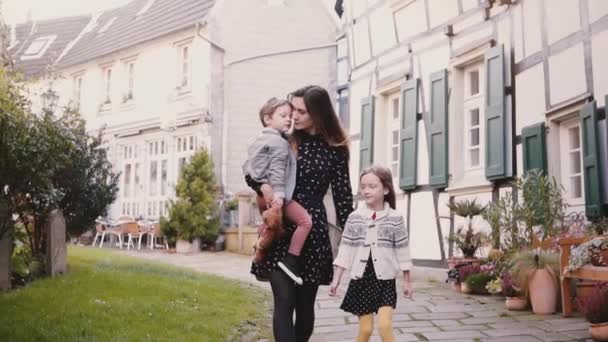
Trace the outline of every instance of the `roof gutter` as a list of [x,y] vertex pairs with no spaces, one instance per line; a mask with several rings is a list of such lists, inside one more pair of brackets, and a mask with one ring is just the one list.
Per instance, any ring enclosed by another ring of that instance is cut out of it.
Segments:
[[204,20],[195,24],[196,32],[197,36],[209,43],[212,47],[221,51],[221,52],[225,52],[225,49],[218,44],[213,41],[209,38],[201,34],[201,29],[207,25],[207,22],[208,21]]

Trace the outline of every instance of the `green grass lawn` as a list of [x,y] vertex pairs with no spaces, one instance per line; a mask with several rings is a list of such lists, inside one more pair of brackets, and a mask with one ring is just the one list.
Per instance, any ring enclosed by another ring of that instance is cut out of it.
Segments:
[[63,276],[38,280],[23,288],[0,295],[0,341],[152,341],[230,341],[252,329],[260,331],[262,337],[269,337],[268,294],[261,289],[217,277],[199,274],[183,269],[145,262],[118,255],[110,250],[70,247],[69,252],[68,273]]

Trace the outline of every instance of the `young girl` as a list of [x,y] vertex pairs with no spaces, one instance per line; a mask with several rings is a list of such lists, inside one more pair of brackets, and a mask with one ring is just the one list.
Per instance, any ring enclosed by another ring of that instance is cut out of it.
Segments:
[[296,229],[291,238],[288,253],[278,264],[279,268],[298,284],[302,285],[303,281],[299,274],[297,259],[312,228],[312,223],[310,215],[299,203],[292,199],[295,186],[296,172],[296,160],[285,135],[291,126],[292,106],[289,101],[277,99],[273,97],[266,102],[259,112],[259,117],[263,127],[260,133],[248,150],[249,156],[243,167],[246,182],[258,193],[257,201],[260,212],[266,220],[261,230],[254,257],[254,262],[261,263],[273,241],[281,237],[282,225],[281,219],[283,211],[286,217],[296,224]]
[[392,327],[392,316],[397,300],[396,283],[395,278],[402,271],[404,279],[402,293],[407,298],[412,298],[412,289],[410,281],[410,270],[412,266],[410,261],[408,244],[409,240],[403,218],[395,209],[395,194],[390,169],[373,165],[362,172],[360,178],[360,191],[366,203],[348,216],[337,257],[334,262],[335,269],[333,281],[330,286],[329,295],[336,296],[341,277],[345,269],[349,269],[351,279],[341,307],[345,311],[359,316],[359,330],[356,342],[368,341],[373,331],[374,313],[378,314],[379,333],[384,342],[394,342]]

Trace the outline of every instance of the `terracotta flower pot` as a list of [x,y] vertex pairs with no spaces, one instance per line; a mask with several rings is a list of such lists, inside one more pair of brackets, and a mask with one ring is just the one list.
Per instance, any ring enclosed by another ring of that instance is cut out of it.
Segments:
[[453,290],[457,292],[461,292],[461,283],[456,282],[452,282],[451,285],[452,290]]
[[584,301],[591,296],[595,287],[598,283],[598,281],[583,280],[576,283],[576,296],[578,300],[576,302],[575,300],[576,310],[579,311],[578,305],[578,301]]
[[467,294],[473,293],[472,292],[472,291],[469,286],[468,286],[466,282],[464,282],[460,284],[461,288],[461,292]]
[[606,323],[590,324],[590,332],[591,336],[594,341],[608,341],[608,322]]
[[546,269],[534,270],[530,275],[529,287],[531,306],[532,304],[532,311],[536,314],[551,314],[555,312],[557,307],[557,297],[559,288],[556,278]]
[[527,298],[523,297],[506,297],[505,302],[506,307],[508,310],[515,311],[521,311],[526,309],[528,305],[527,300]]

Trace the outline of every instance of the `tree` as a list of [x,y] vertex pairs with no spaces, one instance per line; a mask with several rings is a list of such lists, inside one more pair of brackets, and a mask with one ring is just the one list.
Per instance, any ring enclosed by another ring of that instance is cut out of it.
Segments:
[[2,192],[0,198],[0,207],[7,209],[0,219],[0,235],[14,228],[13,217],[17,217],[20,224],[27,233],[28,244],[32,255],[39,258],[44,254],[46,229],[50,212],[55,209],[61,209],[66,219],[68,234],[78,234],[92,226],[96,217],[105,215],[107,207],[116,199],[118,176],[111,171],[111,165],[102,146],[103,129],[94,137],[86,133],[84,121],[75,110],[66,107],[60,116],[46,110],[40,115],[31,114],[30,104],[25,97],[20,80],[3,67],[0,71],[0,188]]
[[179,239],[191,241],[199,237],[206,241],[213,241],[219,232],[219,225],[218,208],[215,196],[217,185],[213,169],[213,163],[206,149],[202,149],[192,157],[189,164],[184,167],[176,188],[177,199],[171,202],[171,207],[169,211],[169,220],[161,220],[161,228],[164,234],[171,240],[173,234]]

